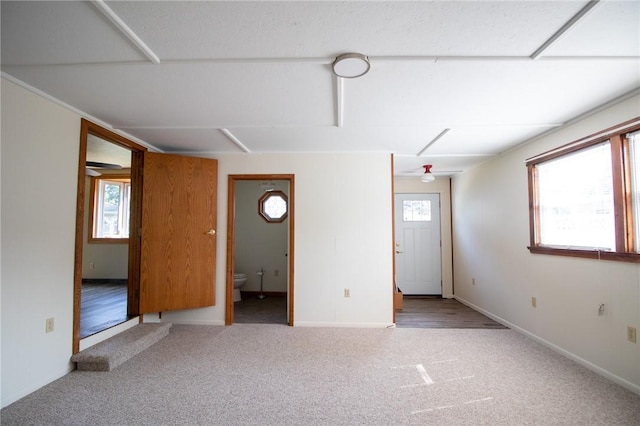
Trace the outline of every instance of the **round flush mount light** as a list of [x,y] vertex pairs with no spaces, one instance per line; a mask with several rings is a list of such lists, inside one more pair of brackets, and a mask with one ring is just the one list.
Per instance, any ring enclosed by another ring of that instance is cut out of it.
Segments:
[[359,53],[346,53],[336,57],[332,65],[333,72],[336,76],[344,78],[356,78],[362,76],[368,72],[370,68],[369,60],[367,56]]

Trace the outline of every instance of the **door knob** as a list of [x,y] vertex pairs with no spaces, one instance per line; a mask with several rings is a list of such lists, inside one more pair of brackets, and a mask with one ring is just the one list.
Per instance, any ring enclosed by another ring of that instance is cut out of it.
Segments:
[[217,232],[213,229],[210,230],[204,234],[211,235],[215,235],[216,233]]
[[395,253],[398,254],[403,253],[403,251],[396,250]]

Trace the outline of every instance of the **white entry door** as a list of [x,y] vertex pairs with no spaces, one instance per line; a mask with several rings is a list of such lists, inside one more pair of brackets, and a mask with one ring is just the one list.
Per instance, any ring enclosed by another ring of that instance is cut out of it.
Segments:
[[395,227],[396,277],[397,287],[406,295],[442,295],[441,272],[440,206],[439,194],[395,194]]

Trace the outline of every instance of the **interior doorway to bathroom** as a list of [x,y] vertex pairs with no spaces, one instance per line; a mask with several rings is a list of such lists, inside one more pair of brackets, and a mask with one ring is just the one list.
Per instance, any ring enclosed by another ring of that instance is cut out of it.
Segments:
[[[293,277],[294,251],[294,175],[230,175],[228,184],[226,298],[226,314],[225,323],[229,325],[238,322],[294,324],[294,281]],[[238,288],[234,288],[234,282],[242,285]],[[236,278],[243,274],[244,280]]]

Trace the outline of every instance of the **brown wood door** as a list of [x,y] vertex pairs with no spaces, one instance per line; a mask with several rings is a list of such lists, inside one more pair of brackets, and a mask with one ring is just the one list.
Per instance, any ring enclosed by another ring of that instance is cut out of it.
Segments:
[[145,153],[143,180],[141,263],[140,290],[140,313],[146,313],[211,306],[215,304],[216,238],[215,232],[217,223],[217,160],[166,154]]

